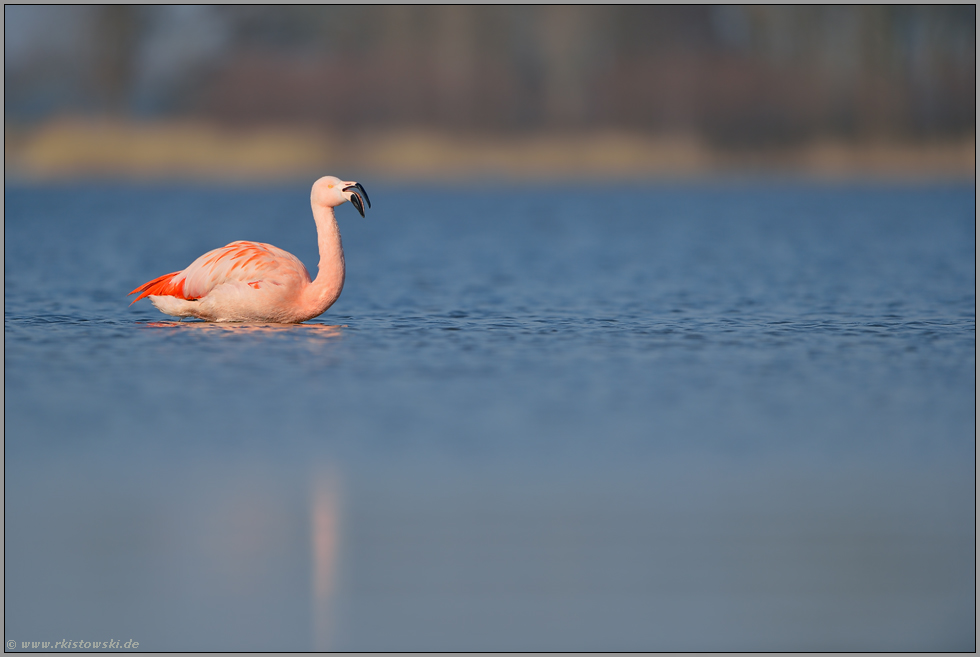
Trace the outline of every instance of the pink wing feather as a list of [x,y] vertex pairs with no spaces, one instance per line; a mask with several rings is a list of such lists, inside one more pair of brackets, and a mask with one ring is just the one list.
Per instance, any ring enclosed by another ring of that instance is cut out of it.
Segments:
[[308,283],[312,280],[304,265],[293,255],[272,245],[246,241],[237,241],[202,255],[184,270],[159,277],[133,290],[130,294],[140,293],[133,303],[147,296],[172,296],[185,299],[198,299],[205,296],[218,285],[230,282],[244,282],[256,288],[264,281],[279,285],[286,285],[300,281]]

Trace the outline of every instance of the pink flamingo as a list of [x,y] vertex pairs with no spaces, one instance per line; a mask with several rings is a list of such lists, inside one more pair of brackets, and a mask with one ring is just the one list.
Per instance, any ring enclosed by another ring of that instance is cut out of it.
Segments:
[[184,270],[164,275],[137,288],[129,294],[140,293],[133,303],[147,296],[161,312],[178,317],[194,317],[214,322],[248,322],[299,323],[322,314],[339,298],[345,281],[345,264],[341,238],[333,208],[349,200],[363,217],[365,200],[371,208],[367,193],[360,183],[342,181],[332,176],[325,176],[314,182],[311,193],[311,205],[317,229],[320,259],[318,275],[314,281],[298,257],[271,245],[257,242],[237,241],[204,254]]

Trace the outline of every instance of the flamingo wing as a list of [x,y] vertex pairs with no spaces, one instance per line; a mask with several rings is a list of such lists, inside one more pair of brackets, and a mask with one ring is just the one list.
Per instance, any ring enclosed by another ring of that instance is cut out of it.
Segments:
[[159,277],[133,290],[130,294],[140,293],[132,303],[148,296],[172,296],[189,300],[202,298],[219,285],[231,282],[243,282],[258,289],[263,281],[278,285],[284,285],[299,280],[308,284],[311,280],[308,272],[300,260],[288,252],[268,244],[245,241],[237,241],[204,254],[184,270]]

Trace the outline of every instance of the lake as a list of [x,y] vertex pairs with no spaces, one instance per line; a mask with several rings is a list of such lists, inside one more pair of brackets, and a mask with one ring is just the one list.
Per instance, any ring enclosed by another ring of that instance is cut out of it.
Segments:
[[409,186],[362,179],[375,206],[363,220],[350,205],[337,209],[348,266],[345,292],[325,314],[303,325],[223,325],[173,321],[144,300],[129,307],[128,291],[235,239],[270,242],[299,256],[315,276],[316,239],[307,183],[266,187],[114,184],[5,185],[5,641],[139,642],[139,650],[540,651],[971,651],[975,649],[975,187],[971,184],[812,183],[762,180],[613,185],[589,180],[561,185]]

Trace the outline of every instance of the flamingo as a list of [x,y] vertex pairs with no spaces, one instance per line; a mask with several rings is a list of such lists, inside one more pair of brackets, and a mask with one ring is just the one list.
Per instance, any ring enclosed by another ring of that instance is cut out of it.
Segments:
[[313,281],[306,268],[296,256],[269,244],[246,241],[236,241],[202,255],[185,269],[158,277],[133,290],[130,295],[140,293],[132,303],[146,297],[162,312],[177,317],[194,317],[213,322],[244,322],[299,323],[323,314],[339,297],[345,281],[345,262],[340,233],[333,209],[349,200],[364,217],[364,201],[370,209],[371,204],[364,187],[358,182],[341,180],[332,176],[323,176],[314,183],[311,193],[311,205],[317,229],[320,259],[318,275]]

